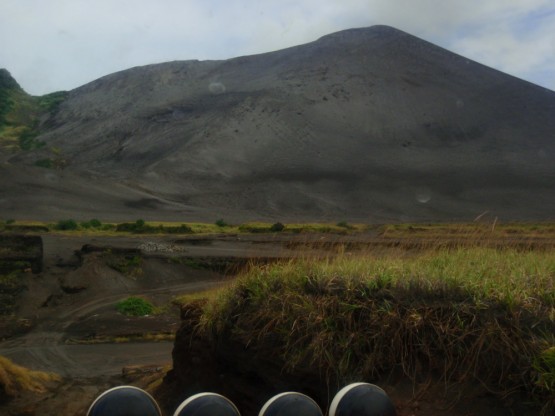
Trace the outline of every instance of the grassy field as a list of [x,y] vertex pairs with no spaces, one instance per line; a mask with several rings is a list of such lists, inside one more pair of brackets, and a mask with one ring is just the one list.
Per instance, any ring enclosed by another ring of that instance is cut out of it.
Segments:
[[309,368],[334,380],[372,380],[400,374],[417,382],[430,379],[447,385],[475,383],[500,396],[523,395],[540,404],[545,414],[551,414],[555,404],[555,253],[550,251],[528,251],[475,247],[470,248],[427,250],[416,253],[394,250],[378,255],[369,253],[352,256],[340,256],[326,260],[305,259],[251,268],[228,289],[210,296],[203,310],[199,332],[214,342],[227,342],[228,337],[282,359],[286,369]]
[[141,219],[124,223],[104,222],[97,219],[78,221],[71,219],[63,219],[53,223],[40,221],[7,219],[0,221],[0,231],[33,232],[52,232],[89,235],[156,234],[160,235],[171,234],[198,234],[202,235],[217,234],[312,234],[317,233],[343,235],[368,235],[385,240],[408,240],[435,247],[446,241],[465,241],[475,246],[482,241],[502,240],[503,247],[524,239],[539,241],[555,241],[555,223],[480,223],[476,222],[468,223],[390,224],[369,224],[340,222],[334,223],[281,223],[247,222],[239,224],[230,224],[220,219],[213,223],[145,221]]
[[[218,220],[213,223],[183,222],[170,222],[152,221],[146,222],[141,219],[131,222],[120,223],[104,222],[94,219],[87,221],[76,221],[72,219],[64,219],[54,223],[26,220],[10,220],[0,221],[0,231],[26,231],[65,232],[78,233],[82,235],[89,234],[103,235],[140,234],[227,234],[248,233],[253,234],[282,232],[295,234],[304,233],[334,233],[341,234],[365,232],[375,227],[363,224],[350,224],[342,222],[336,224],[320,223],[286,224],[274,223],[250,222],[239,224],[229,224],[222,220]],[[281,228],[276,225],[281,224]]]

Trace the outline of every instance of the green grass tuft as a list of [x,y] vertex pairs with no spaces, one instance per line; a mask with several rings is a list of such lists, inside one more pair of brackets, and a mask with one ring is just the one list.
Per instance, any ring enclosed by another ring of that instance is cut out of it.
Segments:
[[61,220],[57,222],[54,228],[57,230],[67,231],[68,230],[76,230],[78,229],[78,225],[76,221],[72,219],[69,219],[65,220]]
[[154,306],[148,301],[140,297],[129,297],[119,302],[116,306],[117,311],[125,315],[132,316],[142,316],[151,315],[155,310]]

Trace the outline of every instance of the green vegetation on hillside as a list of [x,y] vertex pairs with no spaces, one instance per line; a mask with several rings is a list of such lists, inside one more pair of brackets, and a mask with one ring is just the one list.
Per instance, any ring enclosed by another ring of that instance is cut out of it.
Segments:
[[20,88],[16,81],[12,78],[8,71],[4,69],[0,69],[0,126],[4,125],[7,115],[13,107],[14,103],[11,97],[11,92]]
[[501,395],[517,392],[534,396],[548,408],[555,403],[553,350],[555,346],[555,252],[525,252],[509,249],[466,248],[453,250],[426,251],[408,256],[400,252],[379,257],[371,254],[325,260],[299,260],[253,268],[235,282],[233,286],[205,305],[199,330],[214,342],[228,342],[230,338],[280,358],[287,369],[308,368],[338,380],[375,379],[393,374],[403,374],[414,379],[431,376],[448,384],[465,383],[481,384]]
[[[67,96],[67,92],[61,91],[37,97],[27,94],[11,76],[7,70],[0,68],[0,149],[12,152],[22,150],[26,151],[43,147],[45,143],[37,139],[40,133],[39,120],[41,116],[48,113],[52,114],[56,112],[60,104]],[[42,162],[43,167],[46,162]]]

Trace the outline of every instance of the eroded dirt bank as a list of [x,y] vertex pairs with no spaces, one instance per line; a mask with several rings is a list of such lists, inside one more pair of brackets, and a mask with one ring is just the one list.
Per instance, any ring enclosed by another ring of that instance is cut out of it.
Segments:
[[276,394],[287,391],[299,391],[313,397],[325,412],[337,391],[349,382],[365,381],[377,384],[386,390],[396,407],[399,416],[443,416],[447,414],[454,416],[505,416],[509,414],[538,415],[539,409],[525,404],[526,399],[518,397],[503,398],[476,384],[460,384],[448,386],[429,375],[420,379],[412,380],[401,374],[392,374],[386,378],[378,380],[337,380],[330,374],[322,374],[308,363],[291,371],[285,370],[286,366],[275,353],[275,348],[270,348],[259,340],[253,339],[247,343],[239,341],[230,334],[207,334],[200,331],[198,325],[202,310],[202,302],[183,306],[181,327],[177,332],[173,353],[173,368],[166,376],[164,382],[156,391],[156,396],[165,409],[167,415],[172,413],[182,400],[198,392],[213,391],[226,395],[238,406],[243,416],[256,416],[266,401]]

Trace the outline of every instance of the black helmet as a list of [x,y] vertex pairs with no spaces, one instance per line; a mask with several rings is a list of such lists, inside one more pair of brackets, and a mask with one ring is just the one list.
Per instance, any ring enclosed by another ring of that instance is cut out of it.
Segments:
[[277,395],[268,400],[262,408],[258,416],[322,416],[322,411],[316,402],[309,397],[301,393],[293,392],[286,392]]
[[161,416],[161,412],[158,405],[151,395],[139,388],[131,386],[118,386],[106,391],[96,398],[88,410],[87,416]]
[[396,416],[396,411],[394,406],[390,399],[383,389],[375,385],[367,383],[353,383],[341,389],[335,396],[330,406],[329,412],[329,416]]
[[215,393],[200,393],[186,399],[174,412],[174,416],[240,416],[240,413],[234,404],[230,400],[223,396]]

